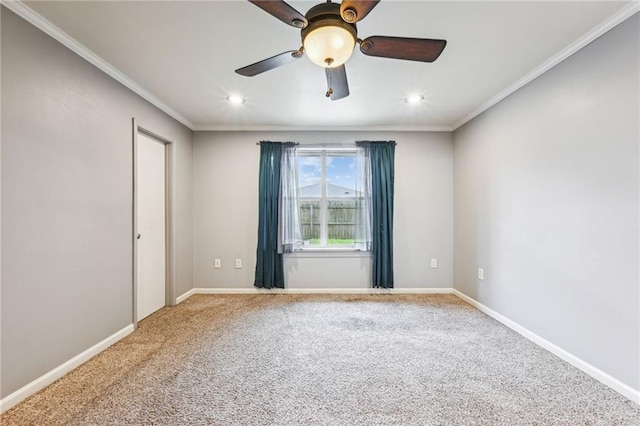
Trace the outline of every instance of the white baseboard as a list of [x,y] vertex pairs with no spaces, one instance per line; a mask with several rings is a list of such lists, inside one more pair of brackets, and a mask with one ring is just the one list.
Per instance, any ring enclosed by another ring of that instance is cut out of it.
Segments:
[[134,326],[131,324],[110,336],[83,352],[26,385],[1,400],[0,401],[0,413],[3,413],[30,396],[41,390],[74,369],[78,367],[96,355],[134,331]]
[[188,291],[181,295],[176,298],[176,305],[179,304],[193,295],[196,294],[196,289],[192,289]]
[[597,380],[640,405],[640,391],[629,386],[576,356],[559,347],[499,313],[455,289],[453,289],[452,293],[479,310],[530,340],[565,361],[581,370]]
[[453,294],[453,288],[397,288],[389,289],[367,288],[307,288],[263,289],[252,287],[250,288],[195,288],[190,290],[177,298],[177,304],[196,294]]

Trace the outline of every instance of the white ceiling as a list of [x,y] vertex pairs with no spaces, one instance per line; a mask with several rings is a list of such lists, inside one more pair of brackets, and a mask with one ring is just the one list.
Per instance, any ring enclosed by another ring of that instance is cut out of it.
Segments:
[[[358,26],[358,36],[384,35],[447,39],[448,44],[440,58],[431,64],[363,56],[357,49],[346,65],[351,95],[343,100],[331,101],[325,98],[326,84],[323,70],[304,58],[296,62],[251,78],[236,75],[234,69],[301,46],[299,30],[288,26],[246,1],[30,1],[18,6],[30,20],[89,56],[104,69],[115,68],[114,75],[193,129],[453,129],[636,11],[638,2],[594,1],[470,1],[411,1],[383,0]],[[412,93],[422,94],[426,99],[419,105],[406,104],[403,98]],[[243,105],[233,106],[225,101],[226,96],[236,93],[247,99]],[[316,1],[290,1],[291,5],[304,14]]]

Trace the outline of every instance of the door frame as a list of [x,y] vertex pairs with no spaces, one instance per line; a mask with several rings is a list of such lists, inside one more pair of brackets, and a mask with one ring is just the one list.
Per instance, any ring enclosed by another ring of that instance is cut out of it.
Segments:
[[137,148],[138,140],[138,134],[141,133],[163,144],[165,148],[165,306],[176,306],[175,275],[175,239],[173,222],[174,212],[174,145],[172,141],[161,136],[156,133],[138,125],[133,117],[132,122],[132,154],[133,159],[132,166],[133,171],[132,194],[132,221],[133,225],[132,242],[132,285],[132,323],[136,329],[138,325],[137,316],[137,261],[138,243],[137,236],[138,232],[137,219],[138,170],[137,166],[138,152]]

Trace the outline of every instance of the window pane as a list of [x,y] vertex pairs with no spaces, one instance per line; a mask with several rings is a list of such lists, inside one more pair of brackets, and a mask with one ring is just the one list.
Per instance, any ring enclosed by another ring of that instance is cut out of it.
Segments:
[[342,198],[353,198],[355,195],[356,181],[356,163],[357,157],[353,156],[347,156],[333,155],[329,154],[326,159],[327,199]]
[[306,151],[299,149],[298,166],[298,180],[300,195],[300,215],[303,231],[304,247],[355,247],[355,235],[357,196],[356,191],[357,181],[356,174],[358,170],[356,150],[326,150],[317,148]]
[[353,246],[355,242],[355,228],[356,166],[356,157],[352,155],[342,155],[328,154],[326,161],[326,186],[327,208],[327,246]]
[[327,208],[328,212],[328,236],[327,245],[334,246],[353,246],[355,242],[355,201],[351,200],[329,200]]
[[304,246],[319,246],[321,242],[320,240],[321,236],[320,205],[320,200],[306,200],[300,199],[300,218],[303,230],[303,234]]
[[317,155],[313,156],[301,155],[298,160],[298,177],[300,193],[300,198],[321,198],[322,169],[322,157]]

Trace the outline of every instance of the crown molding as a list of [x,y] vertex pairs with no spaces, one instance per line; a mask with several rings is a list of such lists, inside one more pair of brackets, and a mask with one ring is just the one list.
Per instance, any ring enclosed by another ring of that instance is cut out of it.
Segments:
[[371,131],[382,132],[386,131],[393,132],[450,132],[454,130],[451,126],[347,126],[343,127],[337,126],[318,126],[314,125],[304,126],[281,126],[259,125],[195,125],[191,130],[198,131],[362,131]]
[[567,47],[524,76],[513,84],[489,99],[461,120],[454,124],[451,129],[454,131],[532,81],[607,32],[635,14],[640,10],[640,1],[634,0],[622,8],[617,12]]
[[196,125],[117,69],[32,9],[20,0],[0,0],[0,3],[22,18],[59,42],[72,51],[164,112],[189,128],[193,131],[415,131],[450,132],[454,129],[450,126],[347,126],[349,127],[315,125],[301,126],[224,124],[202,125]]
[[348,127],[326,126],[286,126],[252,125],[195,125],[188,119],[166,104],[104,60],[30,8],[20,0],[0,0],[0,3],[98,68],[176,120],[194,131],[416,131],[449,132],[454,131],[535,79],[636,13],[640,10],[640,1],[636,0],[629,3],[605,21],[594,28],[586,34],[508,87],[489,99],[461,120],[450,126],[362,126]]
[[1,0],[1,3],[10,10],[62,44],[81,57],[129,89],[179,122],[193,130],[193,125],[190,121],[175,110],[166,104],[104,60],[77,41],[29,7],[20,0]]

